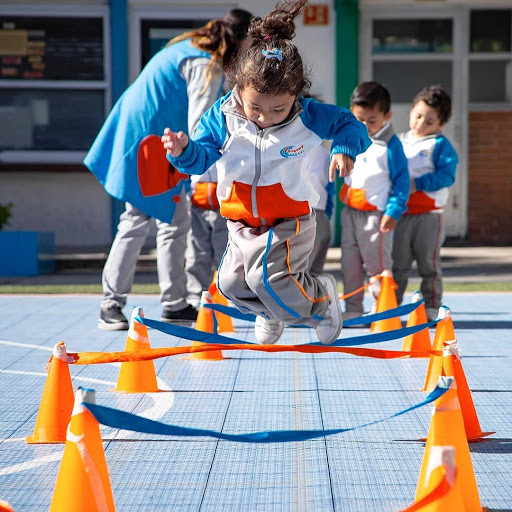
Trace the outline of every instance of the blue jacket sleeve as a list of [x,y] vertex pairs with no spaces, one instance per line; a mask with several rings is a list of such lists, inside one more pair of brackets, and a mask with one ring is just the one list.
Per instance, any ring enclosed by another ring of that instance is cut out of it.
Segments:
[[220,99],[207,111],[202,116],[193,137],[189,139],[188,145],[179,157],[173,157],[167,154],[167,159],[177,168],[182,172],[188,174],[202,174],[208,170],[222,155],[219,151],[223,144],[226,136],[226,130],[224,114],[220,110],[221,105],[227,99],[228,95]]
[[455,179],[456,170],[458,162],[458,156],[454,148],[445,136],[441,135],[436,140],[433,156],[433,160],[435,172],[426,174],[415,179],[416,190],[435,191],[450,186],[454,183]]
[[388,164],[392,189],[385,209],[384,214],[388,215],[397,220],[405,212],[410,190],[410,182],[407,159],[404,153],[402,145],[397,136],[393,135],[388,143]]
[[325,187],[325,189],[327,193],[327,197],[325,209],[325,212],[329,219],[331,219],[333,211],[334,205],[335,183],[333,182],[328,182]]
[[363,153],[370,146],[371,142],[366,128],[364,124],[359,122],[351,112],[347,109],[334,105],[322,103],[312,98],[301,98],[300,101],[303,107],[303,111],[300,116],[305,126],[312,130],[320,137],[325,140],[332,140],[331,152],[331,156],[336,153],[341,153],[350,156],[354,161],[358,154]]

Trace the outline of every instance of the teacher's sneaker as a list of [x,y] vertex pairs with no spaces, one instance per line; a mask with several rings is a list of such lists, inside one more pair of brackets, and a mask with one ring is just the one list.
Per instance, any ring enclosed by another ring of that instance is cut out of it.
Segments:
[[278,341],[282,334],[285,326],[284,322],[277,319],[273,317],[270,319],[257,315],[255,323],[255,336],[258,343],[266,345],[267,344],[274,344]]
[[102,308],[100,312],[100,317],[98,321],[98,328],[102,330],[128,330],[129,324],[127,319],[122,312],[120,305],[115,304],[106,308]]
[[336,279],[331,274],[325,273],[317,276],[318,279],[325,288],[329,297],[329,305],[325,317],[316,327],[316,333],[319,340],[322,344],[329,345],[336,341],[342,329],[343,321],[343,316],[339,298]]

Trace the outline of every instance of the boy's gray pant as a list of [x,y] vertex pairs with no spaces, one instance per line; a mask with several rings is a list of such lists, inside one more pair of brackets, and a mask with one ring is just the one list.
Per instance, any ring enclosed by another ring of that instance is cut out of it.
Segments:
[[207,290],[212,281],[213,273],[220,263],[226,248],[228,238],[226,220],[220,214],[219,210],[206,210],[191,205],[191,226],[188,237],[185,268],[187,279],[188,302],[194,306],[199,305],[202,291]]
[[152,225],[156,220],[157,230],[156,238],[158,279],[161,292],[160,300],[163,306],[167,306],[176,311],[183,309],[187,306],[186,297],[186,276],[184,270],[184,263],[187,235],[190,225],[190,219],[188,202],[183,190],[179,201],[176,205],[174,216],[171,225],[153,218],[126,202],[126,211],[121,215],[118,229],[102,274],[102,281],[104,297],[101,304],[102,308],[116,304],[121,307],[125,305],[133,284],[137,260]]
[[309,257],[314,244],[316,224],[314,211],[313,213],[297,218],[285,219],[274,226],[250,227],[240,222],[227,220],[229,236],[226,252],[220,266],[217,284],[221,293],[231,300],[241,311],[277,318],[289,324],[303,324],[315,327],[323,319],[329,304],[326,290],[317,278],[310,275],[307,270]]
[[421,278],[420,290],[424,298],[426,309],[438,309],[442,304],[442,298],[443,288],[440,249],[444,241],[444,227],[442,221],[442,213],[425,213],[423,214],[402,216],[395,230],[393,253],[393,275],[398,288],[396,295],[398,304],[402,303],[413,261],[416,260],[418,272]]
[[330,247],[331,237],[331,229],[330,220],[324,210],[316,210],[315,211],[317,225],[315,235],[315,243],[311,255],[310,254],[308,269],[311,274],[316,276],[323,272],[325,262],[328,249]]
[[[377,211],[362,211],[344,205],[341,215],[341,245],[342,253],[341,262],[345,295],[363,286],[367,278],[380,274],[384,270],[391,270],[392,262],[391,258],[393,239],[393,232],[384,233],[380,232],[380,224],[383,212]],[[345,299],[346,312],[363,313],[364,290],[350,297]],[[380,290],[380,280],[377,281],[369,286],[368,291],[376,301]]]

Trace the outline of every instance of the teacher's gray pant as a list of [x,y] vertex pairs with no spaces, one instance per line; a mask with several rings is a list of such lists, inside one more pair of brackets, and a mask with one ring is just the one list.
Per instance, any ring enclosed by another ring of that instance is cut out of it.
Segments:
[[163,306],[169,306],[171,310],[178,311],[186,307],[186,276],[184,270],[186,240],[190,225],[190,219],[188,202],[182,190],[181,199],[176,205],[174,216],[171,225],[153,218],[126,202],[126,211],[121,215],[117,233],[112,246],[102,274],[102,281],[104,297],[101,304],[103,309],[115,304],[121,307],[125,305],[133,284],[137,261],[150,229],[156,220],[157,232],[156,239],[158,280],[161,291],[160,299]]

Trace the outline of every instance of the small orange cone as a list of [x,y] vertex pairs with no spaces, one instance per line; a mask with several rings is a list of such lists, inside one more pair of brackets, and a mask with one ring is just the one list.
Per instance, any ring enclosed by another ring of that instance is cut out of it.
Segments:
[[443,375],[451,375],[455,378],[458,397],[462,413],[466,435],[469,442],[496,433],[494,432],[482,432],[474,405],[470,390],[463,369],[460,354],[460,349],[457,340],[447,344],[443,349]]
[[[381,274],[382,278],[380,291],[377,300],[376,309],[376,313],[380,313],[398,307],[396,293],[397,286],[389,270],[384,270]],[[395,317],[390,319],[380,320],[372,323],[370,327],[370,332],[374,333],[385,332],[402,328],[402,324],[399,317]]]
[[[405,337],[402,347],[402,351],[427,351],[431,349],[431,344],[429,330],[430,329],[426,328],[423,330]],[[425,304],[422,303],[413,311],[410,314],[407,321],[406,327],[416,326],[427,323],[427,318]],[[415,303],[420,301],[424,298],[420,292],[414,292],[411,302]]]
[[[445,306],[441,306],[439,310],[438,317],[440,320],[436,325],[436,327],[432,349],[438,351],[442,351],[445,344],[454,340],[455,340],[455,334],[453,324],[451,317],[451,309]],[[443,358],[442,356],[436,356],[431,354],[430,356],[424,384],[423,391],[431,392],[436,387],[439,376],[442,374]]]
[[427,512],[442,512],[449,511],[456,512],[464,510],[464,505],[460,491],[460,485],[456,486],[457,473],[455,463],[455,448],[451,446],[432,446],[429,458],[424,482],[418,482],[418,486],[416,492],[416,498],[414,504],[401,512],[414,512],[418,511]]
[[33,434],[26,437],[26,444],[64,443],[66,439],[66,430],[70,420],[74,399],[73,388],[69,368],[69,364],[74,361],[73,355],[67,355],[65,342],[61,341],[54,346],[53,353],[47,366],[47,376],[41,400],[40,407]]
[[[220,333],[234,332],[234,328],[231,316],[215,311],[214,314],[217,321],[217,331]],[[213,304],[218,304],[228,306],[228,302],[226,298],[221,294],[217,287],[217,272],[215,270],[211,285],[209,287],[208,291],[211,295]]]
[[1,499],[0,500],[0,512],[15,512],[13,507],[7,502]]
[[457,393],[455,379],[451,376],[448,377],[439,377],[438,386],[450,389],[435,401],[421,469],[417,488],[416,501],[421,495],[420,490],[428,486],[428,473],[430,468],[429,464],[432,448],[436,446],[453,446],[455,450],[455,463],[457,470],[457,476],[454,486],[454,492],[459,493],[462,497],[464,508],[449,509],[445,508],[441,510],[448,510],[470,512],[481,512],[482,510],[468,444],[464,428],[464,424]]
[[[204,290],[201,297],[200,305],[195,327],[196,330],[209,333],[215,333],[216,331],[214,319],[213,310],[204,307],[204,304],[208,303],[212,304],[212,299],[210,293]],[[220,360],[224,359],[221,349],[210,351],[192,353],[184,359],[216,360]],[[201,346],[205,343],[194,341],[192,346]]]
[[[116,391],[130,393],[137,393],[156,392],[161,391],[158,387],[153,359],[145,361],[140,361],[122,362],[117,382]],[[132,311],[130,326],[125,347],[125,351],[134,351],[151,348],[147,328],[148,327],[134,320],[136,316],[144,316],[143,308],[139,307],[135,307]]]
[[78,388],[74,406],[66,437],[66,441],[53,496],[49,512],[106,512],[115,511],[115,507],[108,470],[98,423],[92,414],[83,406],[82,402],[95,403],[95,394],[94,390]]

